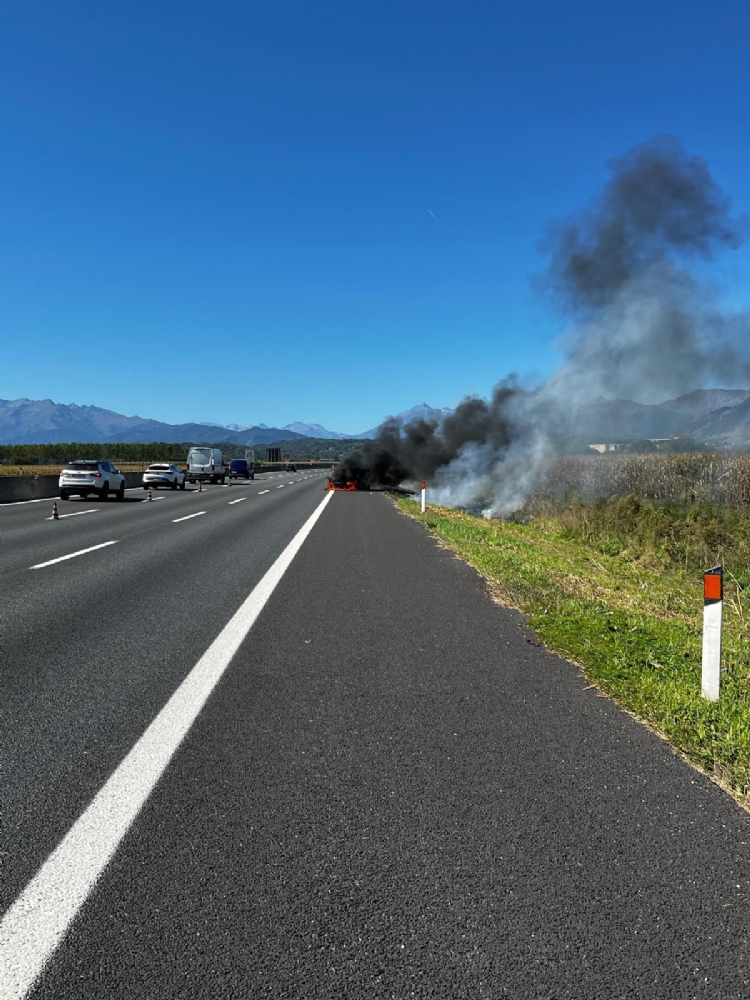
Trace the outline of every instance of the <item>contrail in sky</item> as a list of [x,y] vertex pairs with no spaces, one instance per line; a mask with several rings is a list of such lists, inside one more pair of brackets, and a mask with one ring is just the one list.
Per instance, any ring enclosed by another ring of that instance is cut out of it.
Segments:
[[428,209],[429,214],[436,220],[434,221],[439,221],[436,216],[432,211],[433,210]]

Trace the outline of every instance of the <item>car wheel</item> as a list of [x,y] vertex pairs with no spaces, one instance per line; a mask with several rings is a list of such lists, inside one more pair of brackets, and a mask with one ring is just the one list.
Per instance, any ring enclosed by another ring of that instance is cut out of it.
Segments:
[[104,501],[108,499],[109,493],[109,484],[105,483],[102,489],[99,494],[99,500]]
[[182,490],[184,491],[186,487],[186,483],[184,479],[180,485],[180,490]]
[[177,484],[176,480],[171,483],[171,488],[172,490],[176,490],[177,488]]
[[148,485],[143,485],[143,490],[145,491],[149,489]]
[[123,482],[116,492],[116,501],[120,501],[124,500],[125,486]]
[[61,491],[60,494],[60,499],[63,500],[69,501],[71,499],[71,495],[65,491]]

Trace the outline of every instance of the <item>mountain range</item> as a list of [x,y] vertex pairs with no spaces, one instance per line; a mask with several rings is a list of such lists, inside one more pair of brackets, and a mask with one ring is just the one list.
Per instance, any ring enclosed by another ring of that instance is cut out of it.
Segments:
[[[201,423],[170,424],[137,416],[127,416],[95,406],[56,403],[51,400],[0,400],[0,444],[33,444],[75,442],[229,442],[248,446],[261,445],[307,437],[337,440],[374,438],[377,427],[353,435],[331,430],[317,423],[295,422],[280,427],[240,424],[225,425]],[[703,389],[657,404],[643,404],[628,400],[610,400],[600,397],[572,411],[562,433],[594,441],[667,438],[676,434],[713,447],[750,448],[750,389]],[[403,424],[418,417],[439,420],[454,411],[447,408],[433,408],[424,402],[396,415]]]
[[[269,444],[282,440],[288,441],[304,437],[312,437],[339,440],[358,438],[374,438],[377,427],[356,435],[329,430],[317,423],[294,422],[281,427],[270,427],[266,425],[194,423],[171,424],[138,416],[126,416],[97,406],[56,403],[50,399],[35,400],[25,399],[0,400],[0,444],[35,444],[68,442],[131,443],[160,441],[167,443],[196,442],[228,442],[250,446]],[[447,410],[434,410],[424,403],[396,415],[403,422],[431,414],[439,419]]]

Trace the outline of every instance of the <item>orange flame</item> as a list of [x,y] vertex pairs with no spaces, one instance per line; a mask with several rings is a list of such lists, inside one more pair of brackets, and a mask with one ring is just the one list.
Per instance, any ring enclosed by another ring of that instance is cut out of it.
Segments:
[[353,491],[357,490],[357,481],[348,481],[344,484],[335,484],[330,478],[325,489],[332,491]]

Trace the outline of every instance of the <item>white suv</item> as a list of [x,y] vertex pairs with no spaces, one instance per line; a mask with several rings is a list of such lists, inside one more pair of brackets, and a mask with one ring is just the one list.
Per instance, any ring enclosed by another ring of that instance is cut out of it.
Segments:
[[146,490],[152,487],[156,489],[160,486],[169,486],[175,491],[178,487],[183,491],[185,488],[185,475],[175,464],[160,463],[150,465],[143,475],[143,489]]
[[66,465],[60,473],[59,488],[61,499],[69,499],[76,495],[84,498],[90,494],[96,495],[98,499],[104,500],[113,494],[118,501],[124,499],[125,477],[109,462],[97,460],[77,460]]

